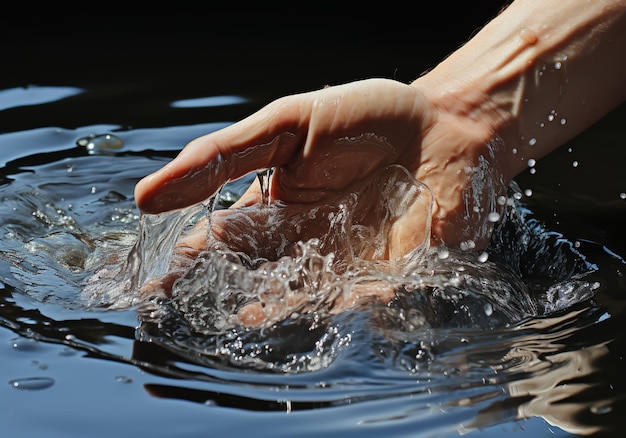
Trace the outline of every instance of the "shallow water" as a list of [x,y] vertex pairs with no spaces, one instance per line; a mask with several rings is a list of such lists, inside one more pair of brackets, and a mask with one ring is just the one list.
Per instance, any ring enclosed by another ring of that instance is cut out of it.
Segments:
[[[498,227],[486,261],[478,254],[420,254],[411,268],[413,283],[389,305],[369,301],[353,310],[334,312],[323,306],[294,305],[263,327],[247,327],[227,316],[240,305],[241,295],[216,295],[232,279],[224,272],[249,272],[237,262],[204,255],[191,275],[180,281],[171,300],[139,299],[134,288],[146,278],[163,271],[169,242],[149,240],[140,256],[141,270],[123,271],[131,286],[90,283],[104,265],[119,269],[138,240],[141,219],[132,198],[135,181],[169,161],[187,141],[238,120],[272,96],[300,86],[292,84],[256,93],[233,93],[239,83],[192,87],[182,81],[156,95],[142,82],[112,90],[105,82],[90,86],[58,85],[58,80],[39,85],[6,87],[0,93],[0,108],[7,122],[0,136],[0,218],[0,428],[12,437],[131,436],[176,437],[219,436],[242,430],[252,436],[500,436],[504,431],[522,436],[612,434],[621,429],[626,410],[623,373],[626,240],[623,231],[626,184],[621,168],[624,154],[623,107],[516,180],[503,226]],[[301,272],[302,266],[314,267],[298,280],[306,283],[328,268],[313,246],[304,246],[301,259],[290,258],[264,272]],[[252,177],[221,192],[223,208],[253,181]],[[609,164],[598,162],[596,155],[614,156]],[[366,266],[368,275],[377,274],[376,266]]]

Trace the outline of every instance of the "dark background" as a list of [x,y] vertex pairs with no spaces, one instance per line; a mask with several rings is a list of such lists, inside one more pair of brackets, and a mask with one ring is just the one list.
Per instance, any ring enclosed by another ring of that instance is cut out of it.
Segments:
[[1,32],[3,57],[2,86],[52,83],[86,87],[106,83],[121,85],[174,83],[179,85],[231,88],[237,92],[281,85],[283,90],[289,92],[373,76],[395,77],[404,81],[411,80],[456,48],[495,14],[503,2],[486,1],[478,3],[430,4],[422,10],[394,4],[345,6],[338,4],[295,2],[289,5],[244,5],[239,2],[217,6],[206,3],[193,7],[174,2],[172,8],[142,8],[108,3],[77,10],[65,10],[47,6],[38,6],[29,11],[4,16]]

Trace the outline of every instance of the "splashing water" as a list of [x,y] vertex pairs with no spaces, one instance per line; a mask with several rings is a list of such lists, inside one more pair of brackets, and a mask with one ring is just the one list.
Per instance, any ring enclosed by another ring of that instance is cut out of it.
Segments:
[[[593,269],[579,254],[562,252],[560,262],[566,271],[556,276],[554,284],[539,293],[521,277],[520,267],[524,262],[515,258],[521,247],[537,240],[542,230],[529,230],[517,202],[519,190],[512,186],[508,203],[498,202],[508,209],[495,233],[489,255],[445,248],[446,257],[442,257],[442,248],[428,248],[429,229],[423,229],[423,242],[398,260],[387,260],[385,250],[393,224],[412,205],[420,205],[422,214],[429,218],[432,199],[428,188],[413,179],[403,167],[392,166],[355,187],[348,195],[320,205],[309,205],[298,210],[268,198],[270,171],[257,173],[262,195],[260,204],[232,210],[217,208],[219,193],[206,204],[198,204],[182,211],[141,217],[139,237],[124,260],[118,260],[97,271],[85,289],[95,305],[116,308],[137,305],[142,315],[141,336],[154,342],[170,343],[187,352],[191,342],[206,360],[235,363],[240,366],[288,371],[311,371],[328,365],[338,353],[338,346],[350,343],[350,335],[336,331],[335,321],[348,317],[353,311],[370,312],[372,320],[385,321],[386,334],[444,328],[498,329],[514,324],[545,311],[556,311],[591,296],[597,285],[583,279]],[[204,250],[185,256],[184,236],[203,228]],[[299,333],[313,342],[294,345],[286,332]],[[169,289],[160,285],[173,271],[176,275]],[[384,187],[374,203],[370,194],[379,192]]]

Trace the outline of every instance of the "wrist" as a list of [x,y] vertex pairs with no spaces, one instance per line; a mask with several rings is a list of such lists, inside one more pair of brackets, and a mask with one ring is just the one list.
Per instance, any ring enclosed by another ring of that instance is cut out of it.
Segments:
[[626,62],[622,59],[626,46],[626,33],[622,30],[626,24],[624,2],[617,0],[551,2],[547,3],[537,0],[517,0],[463,46],[425,75],[412,84],[420,89],[440,112],[465,120],[488,141],[496,141],[500,144],[497,160],[502,173],[508,181],[526,168],[530,159],[539,159],[583,130],[624,100],[626,93]]

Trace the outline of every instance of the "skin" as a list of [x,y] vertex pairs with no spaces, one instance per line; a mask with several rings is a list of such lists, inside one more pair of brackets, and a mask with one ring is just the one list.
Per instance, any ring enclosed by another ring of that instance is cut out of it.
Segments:
[[[460,48],[427,73],[410,84],[383,79],[371,79],[280,98],[245,119],[226,128],[191,141],[174,160],[136,184],[135,200],[145,214],[178,209],[205,200],[225,183],[258,169],[275,168],[269,191],[270,198],[296,210],[324,204],[353,189],[354,185],[393,164],[404,166],[417,180],[427,184],[434,196],[430,218],[418,201],[396,218],[388,234],[386,257],[392,260],[403,256],[424,240],[423,230],[430,226],[430,244],[480,249],[487,244],[492,227],[487,217],[494,209],[494,199],[505,194],[508,183],[528,166],[531,159],[538,160],[582,131],[622,102],[626,95],[626,0],[563,0],[555,3],[538,0],[516,0]],[[206,230],[191,233],[180,243],[189,259],[206,246]],[[233,208],[240,209],[260,203],[259,185],[254,184]],[[221,227],[227,227],[230,211],[219,214],[215,224],[217,238]],[[325,230],[310,228],[307,235],[292,239],[322,235]],[[270,244],[259,231],[257,238],[258,245]]]

